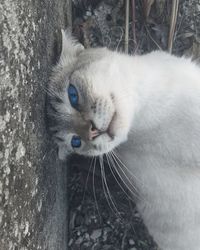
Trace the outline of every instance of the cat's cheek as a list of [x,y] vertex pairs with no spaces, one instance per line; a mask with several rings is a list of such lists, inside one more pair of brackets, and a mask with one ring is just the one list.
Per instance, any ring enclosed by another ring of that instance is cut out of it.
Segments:
[[71,155],[70,154],[70,153],[67,149],[66,145],[61,145],[63,146],[58,146],[58,159],[62,161],[66,160],[67,156]]

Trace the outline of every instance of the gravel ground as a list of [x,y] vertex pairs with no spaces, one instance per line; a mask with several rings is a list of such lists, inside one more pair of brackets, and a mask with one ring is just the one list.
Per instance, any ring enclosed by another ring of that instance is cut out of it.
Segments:
[[[76,156],[71,159],[69,165],[69,172],[68,185],[69,195],[68,199],[69,203],[69,238],[68,247],[72,250],[112,250],[154,250],[158,249],[156,245],[148,233],[138,213],[135,208],[135,204],[128,197],[119,186],[119,180],[114,178],[111,172],[106,168],[106,176],[110,192],[113,200],[117,208],[115,211],[111,207],[103,189],[101,175],[97,163],[95,168],[93,161],[91,165],[91,160],[82,158]],[[73,0],[73,31],[85,47],[92,47],[105,46],[111,49],[120,51],[124,51],[124,39],[125,7],[122,1],[113,0],[95,1],[91,1],[87,0],[83,1]],[[133,12],[130,7],[129,30],[129,53],[134,54],[134,53],[141,54],[157,49],[167,50],[168,46],[168,36],[170,24],[171,6],[170,1],[149,1],[153,3],[149,9],[145,9],[144,1],[136,1],[135,12],[135,19],[133,20]],[[182,1],[179,4],[179,8],[173,44],[173,53],[179,55],[186,55],[191,56],[198,61],[200,54],[200,2],[196,0]]]
[[[110,171],[106,167],[106,177],[108,185],[113,201],[116,205],[116,209],[113,208],[103,190],[101,177],[98,164],[91,163],[91,160],[77,157],[79,158],[72,158],[70,164],[70,175],[68,185],[69,195],[68,199],[69,209],[69,228],[68,245],[71,250],[120,250],[156,250],[157,248],[142,222],[133,202],[128,198],[120,188],[117,182]],[[96,172],[94,169],[95,165]]]

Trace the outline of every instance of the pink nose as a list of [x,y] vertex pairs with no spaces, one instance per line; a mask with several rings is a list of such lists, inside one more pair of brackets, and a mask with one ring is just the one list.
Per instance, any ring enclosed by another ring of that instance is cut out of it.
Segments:
[[91,127],[89,130],[89,137],[88,135],[90,141],[91,140],[92,140],[100,134],[100,131],[97,129],[95,129]]

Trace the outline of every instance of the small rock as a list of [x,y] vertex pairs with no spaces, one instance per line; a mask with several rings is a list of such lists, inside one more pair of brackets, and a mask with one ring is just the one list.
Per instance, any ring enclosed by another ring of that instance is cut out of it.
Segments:
[[91,239],[95,240],[101,236],[102,230],[101,229],[97,229],[93,231],[91,235],[90,234]]
[[71,238],[68,244],[68,246],[71,246],[73,242],[73,239]]
[[86,16],[92,16],[92,15],[91,11],[86,11]]
[[135,241],[133,239],[129,239],[129,244],[132,245],[130,246],[135,245]]
[[79,237],[75,242],[76,245],[80,245],[83,241],[83,237]]
[[85,240],[89,240],[90,238],[89,234],[87,233],[85,233],[84,238]]

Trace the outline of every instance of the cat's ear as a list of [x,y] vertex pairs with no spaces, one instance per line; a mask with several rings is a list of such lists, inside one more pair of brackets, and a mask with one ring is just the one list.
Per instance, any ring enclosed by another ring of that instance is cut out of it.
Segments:
[[84,46],[77,41],[76,40],[71,34],[71,33],[70,29],[63,30],[63,29],[61,30],[62,36],[62,48],[60,57],[60,61],[64,61],[72,59],[78,55],[83,49],[84,51]]

